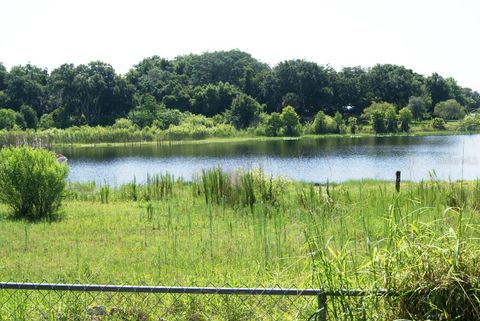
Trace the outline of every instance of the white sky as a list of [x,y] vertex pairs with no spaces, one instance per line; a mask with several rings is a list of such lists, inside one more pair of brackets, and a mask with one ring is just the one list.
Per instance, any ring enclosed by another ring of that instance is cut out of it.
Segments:
[[228,0],[138,0],[132,1],[116,0],[0,0],[0,61],[8,67],[29,62],[51,70],[63,63],[86,63],[92,60],[101,60],[113,65],[117,72],[124,73],[143,58],[156,54],[168,58],[183,54],[238,48],[271,65],[287,59],[300,58],[331,65],[337,69],[343,66],[371,66],[377,63],[391,63],[403,65],[425,75],[437,72],[446,77],[454,77],[461,85],[480,91],[480,0],[279,0],[275,1],[253,0],[234,1]]

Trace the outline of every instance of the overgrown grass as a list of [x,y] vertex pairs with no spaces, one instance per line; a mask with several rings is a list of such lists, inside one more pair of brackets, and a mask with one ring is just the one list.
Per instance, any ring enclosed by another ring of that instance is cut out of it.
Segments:
[[[117,144],[138,143],[153,142],[157,143],[166,142],[200,141],[207,140],[228,141],[250,139],[285,139],[286,137],[267,137],[259,135],[255,128],[250,128],[243,130],[236,130],[231,125],[219,124],[208,127],[201,125],[183,124],[185,125],[173,126],[165,130],[147,127],[142,129],[134,128],[119,128],[112,126],[103,127],[99,126],[94,127],[88,126],[72,127],[64,129],[53,128],[42,130],[0,130],[0,146],[17,146],[28,145],[36,147],[49,147],[53,145],[84,145]],[[430,123],[425,121],[413,123],[409,133],[399,132],[387,135],[452,135],[462,133],[478,133],[478,131],[470,131],[460,130],[461,126],[458,121],[448,122],[445,130],[438,130],[431,128]],[[308,134],[306,130],[298,137],[287,137],[297,139],[303,137],[350,137],[351,133],[341,134],[328,134],[318,135]],[[356,132],[355,136],[371,136],[376,135],[370,125],[364,125]]]
[[399,318],[418,320],[479,320],[479,222],[480,182],[443,182],[435,180],[417,183],[404,183],[400,193],[396,193],[393,183],[368,180],[318,186],[270,178],[260,171],[227,173],[214,169],[200,173],[192,182],[184,182],[167,175],[151,176],[146,184],[131,183],[117,188],[87,184],[71,184],[64,208],[65,218],[61,222],[32,224],[3,218],[0,223],[0,280],[51,281],[105,283],[130,283],[198,285],[210,284],[240,286],[322,287],[328,290],[343,289],[388,289],[401,295],[385,298],[370,296],[363,298],[329,298],[329,318],[336,320],[385,320]]

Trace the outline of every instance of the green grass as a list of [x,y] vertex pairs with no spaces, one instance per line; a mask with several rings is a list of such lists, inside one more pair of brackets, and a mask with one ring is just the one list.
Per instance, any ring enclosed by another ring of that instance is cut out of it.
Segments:
[[[191,183],[175,181],[169,176],[153,177],[144,186],[135,182],[116,188],[86,184],[71,184],[63,209],[64,219],[51,223],[30,223],[7,219],[8,208],[0,207],[0,280],[134,284],[195,285],[267,286],[377,289],[386,288],[402,292],[401,298],[330,299],[329,316],[336,320],[369,320],[402,317],[420,320],[424,319],[451,320],[456,315],[463,315],[458,320],[478,317],[479,272],[478,268],[480,213],[480,182],[439,182],[403,183],[401,193],[396,193],[393,182],[368,180],[318,186],[276,179],[272,180],[259,171],[230,173],[212,170],[203,173]],[[460,312],[449,310],[451,306],[459,307]]]
[[[49,147],[54,146],[110,146],[130,144],[186,144],[210,142],[222,143],[246,141],[275,140],[293,140],[305,138],[352,137],[375,136],[371,126],[365,125],[358,129],[357,133],[353,135],[349,133],[341,134],[325,134],[321,135],[305,134],[295,137],[272,137],[258,136],[254,128],[224,132],[217,132],[211,129],[208,135],[199,136],[191,135],[182,136],[182,138],[174,139],[158,129],[145,128],[141,130],[137,129],[121,129],[109,127],[74,127],[65,129],[29,130],[0,130],[0,145],[10,145],[19,146],[27,144],[33,146]],[[473,134],[479,131],[467,132],[459,130],[460,121],[448,121],[445,130],[436,130],[431,127],[429,121],[413,122],[409,133],[399,132],[383,135],[388,136],[417,136],[440,135]]]

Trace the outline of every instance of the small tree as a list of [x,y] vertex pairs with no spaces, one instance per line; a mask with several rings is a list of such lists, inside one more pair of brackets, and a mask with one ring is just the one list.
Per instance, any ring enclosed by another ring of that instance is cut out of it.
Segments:
[[411,112],[413,116],[413,118],[418,120],[422,120],[427,111],[426,103],[422,97],[410,97],[407,107]]
[[334,118],[336,125],[336,132],[339,133],[340,133],[344,132],[344,128],[345,124],[342,114],[338,111],[337,111],[334,116]]
[[390,107],[385,111],[385,115],[386,125],[387,132],[391,132],[389,133],[395,132],[398,130],[397,115],[394,107]]
[[37,114],[34,109],[30,106],[26,105],[22,105],[20,109],[20,114],[22,115],[25,122],[26,128],[29,128],[36,129],[38,125],[38,119]]
[[260,113],[262,112],[263,108],[255,99],[247,95],[243,94],[239,94],[233,101],[230,109],[226,111],[226,116],[234,126],[238,129],[243,129],[248,127],[252,125],[259,120]]
[[16,122],[16,117],[17,113],[13,110],[9,109],[0,109],[0,129],[11,129],[15,126]]
[[300,118],[293,107],[291,106],[287,106],[282,109],[281,118],[283,125],[284,131],[284,135],[289,136],[297,136],[300,134],[301,128],[300,122]]
[[442,118],[445,120],[457,120],[461,119],[465,116],[466,112],[464,107],[454,99],[450,99],[439,103],[435,105],[434,111],[434,115]]
[[414,116],[410,109],[406,107],[403,107],[399,112],[398,119],[400,123],[400,127],[403,132],[408,132],[410,129],[410,124]]
[[274,112],[267,116],[267,118],[265,122],[265,134],[268,136],[277,136],[281,135],[281,130],[284,126],[283,121],[280,114],[276,112]]
[[355,134],[357,130],[357,122],[358,122],[356,117],[351,116],[351,117],[348,118],[348,124],[347,122],[351,134]]
[[323,134],[327,132],[327,128],[326,115],[323,111],[319,111],[315,116],[313,124],[314,132],[317,134]]
[[383,112],[376,110],[371,113],[370,116],[371,121],[373,129],[375,133],[385,133],[386,131],[386,126],[385,115]]
[[39,220],[43,219],[50,220],[57,218],[58,210],[60,206],[66,184],[66,180],[68,173],[67,165],[58,163],[55,157],[51,152],[40,149],[33,149],[29,147],[22,147],[20,148],[5,148],[0,151],[0,202],[8,205],[13,211],[13,217],[31,220]]

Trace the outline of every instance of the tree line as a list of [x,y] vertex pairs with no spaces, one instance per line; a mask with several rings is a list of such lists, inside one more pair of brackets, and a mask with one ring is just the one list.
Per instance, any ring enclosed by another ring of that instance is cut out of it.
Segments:
[[[81,65],[65,64],[51,71],[31,64],[15,66],[8,70],[0,63],[0,128],[18,127],[23,128],[65,128],[84,125],[97,126],[112,126],[118,118],[126,118],[139,127],[155,126],[165,130],[171,125],[178,125],[185,115],[196,114],[211,117],[217,122],[230,124],[239,129],[247,128],[263,120],[269,131],[277,132],[276,120],[286,119],[296,123],[291,110],[283,108],[290,105],[300,122],[319,122],[322,114],[333,119],[339,115],[353,122],[352,117],[368,116],[373,123],[372,117],[387,119],[392,107],[396,115],[405,106],[412,113],[403,117],[421,119],[439,116],[438,106],[450,102],[450,107],[443,108],[452,111],[451,104],[456,104],[457,114],[446,117],[456,118],[458,113],[463,115],[480,108],[480,93],[460,86],[453,78],[445,78],[435,73],[426,77],[402,66],[387,64],[379,64],[371,68],[347,67],[339,71],[330,67],[303,60],[287,60],[272,67],[239,50],[231,50],[179,56],[171,60],[155,56],[144,59],[134,66],[125,75],[117,74],[112,66],[104,62],[96,61]],[[285,131],[293,131],[287,125]]]

